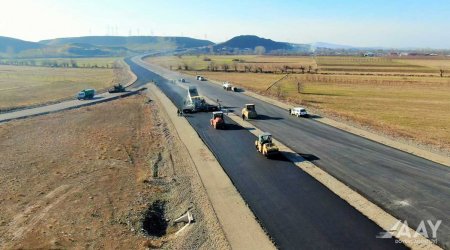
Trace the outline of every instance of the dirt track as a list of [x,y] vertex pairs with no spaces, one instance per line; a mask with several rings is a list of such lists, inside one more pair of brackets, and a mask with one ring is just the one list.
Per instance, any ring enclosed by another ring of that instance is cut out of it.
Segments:
[[[0,248],[117,248],[138,249],[150,247],[177,248],[228,248],[227,243],[204,192],[187,153],[162,112],[143,96],[136,96],[94,106],[18,121],[11,122],[0,125],[0,211]],[[188,210],[193,212],[196,222],[176,237],[175,233],[184,224],[174,224],[173,220]]]

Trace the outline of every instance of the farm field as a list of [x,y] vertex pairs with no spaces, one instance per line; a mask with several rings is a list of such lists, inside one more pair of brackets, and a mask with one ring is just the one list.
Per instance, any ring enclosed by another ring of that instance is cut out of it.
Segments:
[[97,57],[95,58],[41,58],[19,59],[0,59],[0,64],[12,65],[29,66],[53,66],[66,67],[95,68],[109,68],[120,67],[119,61],[123,58],[117,57]]
[[316,57],[300,56],[274,56],[252,55],[199,55],[197,56],[172,56],[148,58],[149,61],[174,70],[193,70],[204,71],[202,70],[215,71],[245,71],[250,72],[261,71],[267,73],[282,73],[287,72],[302,73],[301,67],[305,68],[303,72],[307,73],[309,69],[313,72],[328,74],[345,74],[378,75],[433,76],[440,76],[440,68],[450,73],[450,58],[444,57],[417,58],[385,57],[366,57],[320,56]]
[[[76,68],[54,67],[20,66],[4,65],[0,65],[0,111],[3,111],[57,101],[75,96],[78,91],[85,88],[94,88],[98,90],[104,89],[118,82],[127,82],[130,77],[124,62],[116,63],[117,68]],[[100,63],[97,59],[76,59],[78,64],[82,64],[89,61]],[[112,61],[102,61],[109,64]]]
[[[441,150],[450,151],[450,113],[450,77],[438,77],[439,73],[431,74],[418,70],[419,74],[415,75],[414,71],[407,71],[407,75],[374,75],[367,72],[360,74],[337,73],[333,74],[320,74],[294,73],[270,88],[273,82],[286,75],[278,73],[229,72],[219,71],[214,72],[189,70],[184,72],[190,74],[200,74],[217,81],[229,81],[238,86],[254,91],[258,93],[312,108],[323,114],[363,126],[391,136],[400,137],[433,147]],[[407,60],[410,68],[416,70],[422,67],[438,70],[439,65],[449,65],[450,60],[436,59],[403,59],[399,61],[391,60],[387,62],[382,60],[369,62],[365,57],[361,62],[352,58],[347,60],[322,58],[318,60],[320,65],[329,64],[335,64],[341,60],[340,67],[358,67],[351,65],[360,65],[359,67],[373,67],[368,65],[381,65],[393,70],[397,68],[405,70],[403,61]],[[285,62],[295,59],[291,57],[273,57],[266,63]],[[148,58],[147,60],[157,63],[163,58]],[[253,56],[257,58],[252,60],[265,60],[265,57]],[[298,90],[298,82],[300,82],[300,94]]]

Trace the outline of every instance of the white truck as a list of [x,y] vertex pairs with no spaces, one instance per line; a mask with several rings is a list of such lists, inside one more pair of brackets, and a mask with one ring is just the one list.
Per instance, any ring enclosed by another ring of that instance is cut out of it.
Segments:
[[231,83],[227,82],[223,82],[223,86],[222,84],[224,90],[236,92],[238,91],[238,88],[232,85]]
[[206,81],[206,78],[202,76],[198,75],[196,76],[196,80],[202,81]]
[[295,107],[290,110],[290,114],[298,117],[308,117],[309,115],[305,108],[301,107]]
[[232,89],[232,84],[231,84],[228,82],[224,82],[223,85],[223,89],[229,91],[233,90]]

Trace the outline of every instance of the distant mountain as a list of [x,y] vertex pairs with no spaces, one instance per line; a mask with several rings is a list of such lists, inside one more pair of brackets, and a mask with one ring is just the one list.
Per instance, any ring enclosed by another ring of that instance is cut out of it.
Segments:
[[150,36],[133,36],[129,37],[121,36],[86,36],[84,37],[59,38],[39,41],[39,43],[47,45],[56,46],[71,44],[89,44],[97,46],[116,47],[121,47],[133,51],[140,52],[157,49],[165,49],[186,48],[201,47],[214,44],[210,41],[184,37],[172,37]]
[[23,40],[13,38],[0,36],[0,53],[9,54],[11,55],[17,53],[27,50],[32,49],[37,49],[45,47],[46,46],[38,43],[25,41]]
[[294,47],[288,43],[282,42],[278,42],[268,39],[263,38],[253,35],[240,35],[233,38],[225,42],[218,44],[214,46],[215,50],[233,49],[236,48],[242,50],[246,49],[253,50],[258,46],[263,46],[267,52],[278,50],[290,50]]

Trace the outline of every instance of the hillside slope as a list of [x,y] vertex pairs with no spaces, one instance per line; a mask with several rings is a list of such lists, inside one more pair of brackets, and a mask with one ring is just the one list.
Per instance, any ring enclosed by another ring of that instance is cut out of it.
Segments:
[[133,36],[129,37],[121,36],[86,36],[83,37],[59,38],[39,41],[39,43],[47,45],[59,46],[76,43],[81,44],[89,44],[97,46],[120,47],[135,51],[145,51],[153,49],[160,49],[189,48],[206,46],[214,44],[210,41],[184,37],[171,37],[149,36]]
[[33,42],[30,42],[18,39],[8,37],[0,36],[0,53],[12,54],[21,52],[25,50],[42,48],[46,46],[42,44]]
[[277,42],[270,39],[263,38],[253,35],[240,35],[242,36],[237,36],[225,42],[218,44],[215,46],[217,49],[226,48],[250,49],[253,49],[258,46],[263,46],[267,52],[278,50],[289,50],[293,48],[289,43],[281,42]]

